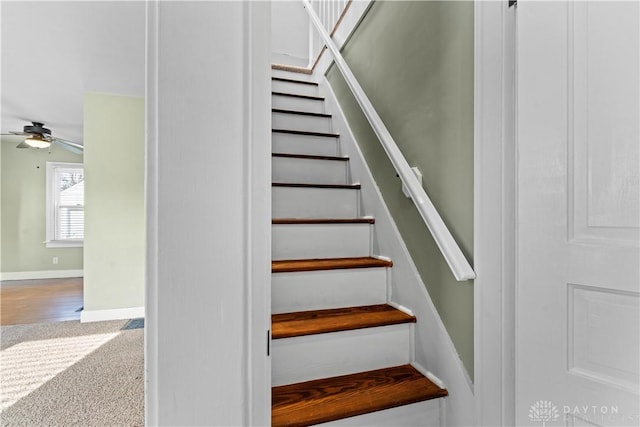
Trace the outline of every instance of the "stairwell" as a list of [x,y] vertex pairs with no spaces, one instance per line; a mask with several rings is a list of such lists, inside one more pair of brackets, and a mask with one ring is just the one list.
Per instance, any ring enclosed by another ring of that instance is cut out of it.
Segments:
[[360,185],[352,182],[348,158],[342,154],[339,135],[332,131],[332,118],[319,94],[318,84],[305,74],[274,70],[272,81],[272,177],[273,181],[272,198],[272,422],[273,426],[334,425],[442,425],[441,404],[448,392],[429,379],[425,370],[414,362],[414,325],[418,320],[408,310],[398,306],[390,299],[389,284],[392,261],[372,252],[376,219],[364,216],[360,204]]

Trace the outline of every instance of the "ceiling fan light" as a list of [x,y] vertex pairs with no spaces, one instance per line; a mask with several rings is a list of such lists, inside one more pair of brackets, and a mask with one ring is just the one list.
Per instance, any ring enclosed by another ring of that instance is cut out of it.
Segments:
[[28,145],[35,148],[48,148],[50,145],[50,143],[44,139],[33,136],[28,138],[23,141]]

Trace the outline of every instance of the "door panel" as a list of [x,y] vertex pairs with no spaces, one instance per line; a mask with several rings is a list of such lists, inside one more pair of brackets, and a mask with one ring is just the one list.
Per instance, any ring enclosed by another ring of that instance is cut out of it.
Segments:
[[518,425],[639,425],[640,331],[640,264],[639,260],[640,192],[639,168],[640,160],[640,68],[640,8],[637,2],[522,2],[518,5],[518,103],[518,152],[516,354],[516,413]]
[[637,41],[639,37],[637,5],[626,3],[577,2],[568,6],[568,93],[568,145],[574,162],[569,164],[570,183],[569,196],[573,207],[571,236],[578,241],[601,240],[618,243],[638,242],[638,228],[640,220],[638,176],[639,136],[638,97],[640,86]]

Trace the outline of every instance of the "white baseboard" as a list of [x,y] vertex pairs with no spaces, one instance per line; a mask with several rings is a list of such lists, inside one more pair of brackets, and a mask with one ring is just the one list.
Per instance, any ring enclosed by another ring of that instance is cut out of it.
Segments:
[[145,317],[145,307],[132,307],[130,308],[95,310],[82,310],[80,319],[81,323],[86,323],[99,321],[116,320],[132,319]]
[[83,277],[84,273],[82,269],[77,270],[55,270],[35,271],[13,272],[4,272],[0,273],[0,280],[4,281],[23,280],[46,279],[64,278]]

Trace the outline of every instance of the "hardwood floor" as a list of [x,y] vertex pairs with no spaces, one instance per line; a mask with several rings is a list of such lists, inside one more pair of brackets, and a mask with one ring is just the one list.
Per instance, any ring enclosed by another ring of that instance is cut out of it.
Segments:
[[0,285],[0,325],[8,325],[51,322],[81,319],[79,310],[83,305],[83,278],[67,278],[61,279],[24,280],[18,281],[3,281]]

